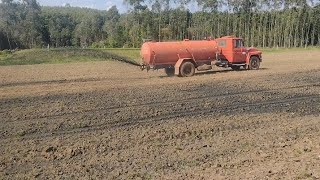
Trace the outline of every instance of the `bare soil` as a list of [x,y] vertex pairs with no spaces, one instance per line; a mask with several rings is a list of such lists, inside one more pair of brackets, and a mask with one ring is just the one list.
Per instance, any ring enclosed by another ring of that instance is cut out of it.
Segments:
[[199,72],[192,78],[166,77],[163,71],[141,72],[136,67],[118,62],[102,62],[49,65],[15,66],[0,67],[0,179],[161,179],[320,179],[320,51],[298,51],[265,55],[260,71],[235,71],[220,69],[208,72]]

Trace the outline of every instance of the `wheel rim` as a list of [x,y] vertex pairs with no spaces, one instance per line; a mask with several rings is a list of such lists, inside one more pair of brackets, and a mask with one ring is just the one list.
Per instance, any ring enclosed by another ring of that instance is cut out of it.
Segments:
[[187,75],[191,74],[192,70],[192,69],[191,65],[189,65],[185,66],[185,68],[183,69],[183,73],[186,75]]
[[258,67],[258,61],[256,60],[252,60],[251,63],[251,67],[255,69],[256,68]]

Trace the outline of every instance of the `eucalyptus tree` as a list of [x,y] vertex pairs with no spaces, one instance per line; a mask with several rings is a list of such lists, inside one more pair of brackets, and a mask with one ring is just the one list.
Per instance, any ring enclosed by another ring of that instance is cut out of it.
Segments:
[[121,45],[121,28],[119,24],[120,15],[118,10],[116,6],[112,6],[106,13],[106,17],[103,29],[106,35],[107,41],[107,46],[110,47],[120,47]]
[[11,42],[13,38],[12,27],[16,24],[17,20],[16,12],[17,8],[17,3],[12,0],[2,0],[0,6],[0,27],[3,36],[6,36],[6,40],[7,42],[5,43],[2,41],[3,46],[6,48],[12,49],[13,48],[13,44]]
[[[304,47],[312,45],[320,45],[320,20],[318,16],[320,12],[319,0],[167,0],[163,1],[157,0],[124,0],[132,9],[121,15],[115,6],[105,11],[94,10],[89,8],[65,7],[40,7],[36,0],[2,0],[0,4],[0,49],[27,48],[39,47],[46,44],[50,44],[55,47],[67,46],[122,47],[140,47],[144,39],[151,39],[160,41],[190,39],[202,39],[206,37],[220,37],[226,35],[233,35],[245,38],[248,46],[277,47]],[[198,10],[192,14],[188,8],[192,4],[197,4]]]
[[41,44],[42,42],[42,27],[40,15],[41,11],[40,7],[36,0],[23,0],[19,1],[7,0],[2,0],[2,3],[0,5],[0,27],[6,35],[7,42],[10,49],[15,48],[31,48]]
[[20,37],[20,41],[27,43],[28,48],[32,48],[37,46],[37,45],[41,44],[42,36],[41,32],[43,27],[40,15],[41,13],[41,9],[39,5],[36,0],[22,0],[22,5],[20,11],[20,20],[21,18],[19,31]]

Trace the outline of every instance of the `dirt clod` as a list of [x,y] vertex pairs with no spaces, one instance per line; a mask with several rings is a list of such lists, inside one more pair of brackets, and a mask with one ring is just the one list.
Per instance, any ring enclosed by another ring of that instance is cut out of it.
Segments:
[[58,149],[57,148],[50,146],[52,147],[49,147],[44,151],[48,153],[54,152]]

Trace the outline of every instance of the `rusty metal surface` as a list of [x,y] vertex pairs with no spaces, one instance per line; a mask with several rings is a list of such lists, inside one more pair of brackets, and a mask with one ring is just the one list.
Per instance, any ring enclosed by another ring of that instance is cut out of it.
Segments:
[[191,59],[195,61],[206,61],[211,60],[211,61],[215,60],[216,56],[216,52],[218,51],[216,41],[210,40],[212,41],[192,41],[170,42],[150,42],[144,43],[141,49],[141,56],[143,61],[145,65],[149,65],[154,66],[166,64],[167,65],[175,65],[179,59]]

